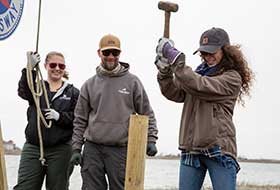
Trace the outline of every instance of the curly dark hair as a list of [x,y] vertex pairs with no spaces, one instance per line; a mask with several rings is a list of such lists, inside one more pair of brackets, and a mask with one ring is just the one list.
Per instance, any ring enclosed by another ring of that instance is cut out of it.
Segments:
[[241,50],[241,45],[226,45],[222,47],[223,54],[224,52],[224,57],[227,61],[223,63],[223,66],[222,66],[224,70],[230,70],[234,69],[235,70],[240,74],[242,81],[241,89],[238,98],[238,102],[239,102],[244,106],[245,103],[242,97],[245,95],[250,96],[250,89],[251,89],[254,78],[254,74],[250,68],[249,68],[247,60],[246,60],[244,55]]

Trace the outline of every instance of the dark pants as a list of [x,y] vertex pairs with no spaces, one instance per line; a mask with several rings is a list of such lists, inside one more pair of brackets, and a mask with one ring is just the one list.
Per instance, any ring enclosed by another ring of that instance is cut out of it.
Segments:
[[86,141],[83,152],[83,161],[81,171],[83,181],[82,190],[107,190],[108,185],[105,174],[106,175],[109,183],[109,190],[123,190],[125,181],[125,171],[127,151],[127,147],[122,147],[108,146],[100,145]]
[[28,143],[25,143],[22,150],[19,169],[18,174],[18,182],[14,189],[15,190],[41,190],[44,179],[46,176],[46,190],[64,190],[68,189],[68,173],[69,163],[72,151],[71,149],[71,145],[65,144],[59,145],[52,147],[48,148],[44,148],[44,157],[46,160],[46,166],[42,166],[41,162],[39,159],[40,155],[40,151],[39,147]]

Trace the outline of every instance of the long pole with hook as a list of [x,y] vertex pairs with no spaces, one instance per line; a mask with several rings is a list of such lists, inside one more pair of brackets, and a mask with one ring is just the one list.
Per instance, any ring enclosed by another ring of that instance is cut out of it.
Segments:
[[[40,70],[39,63],[35,68],[36,72],[36,77],[35,81],[36,85],[36,93],[35,91],[33,77],[32,70],[33,70],[29,63],[28,65],[27,63],[27,77],[28,85],[32,94],[35,104],[37,111],[37,127],[39,140],[40,148],[40,156],[39,160],[41,161],[42,165],[46,165],[46,161],[44,157],[44,151],[41,126],[41,120],[45,126],[45,127],[50,128],[52,124],[50,120],[49,123],[48,125],[42,113],[40,106],[40,96],[44,94],[45,101],[48,109],[50,107],[46,89],[44,81]],[[39,6],[38,17],[37,28],[36,49],[35,51],[38,52],[39,50],[39,36],[40,30],[41,10],[41,0],[39,0]]]
[[[42,95],[42,92],[38,92],[41,90],[43,90],[43,93],[45,95],[45,99],[47,107],[48,108],[50,108],[49,102],[46,90],[45,84],[43,80],[43,77],[40,70],[39,64],[37,64],[36,69],[37,73],[36,76],[38,80],[37,81],[38,84],[40,84],[41,81],[41,85],[40,85],[36,85],[39,86],[39,87],[36,92],[41,95]],[[35,52],[37,52],[38,54],[39,48],[39,44],[40,30],[41,12],[41,7],[42,1],[40,0],[39,1],[38,17],[37,28],[36,46],[36,48]],[[40,117],[44,124],[47,128],[50,128],[52,122],[50,120],[48,125],[46,121],[42,114],[41,109],[40,111]],[[42,85],[42,87],[40,86]],[[38,108],[40,108],[39,106]]]
[[[40,160],[42,165],[45,165],[46,161],[46,160],[44,157],[44,152],[43,143],[41,127],[40,122],[41,124],[40,116],[41,115],[39,115],[41,111],[40,108],[40,96],[37,96],[35,100],[37,105],[37,127],[39,140],[40,148],[40,156],[39,160]],[[39,39],[40,29],[41,11],[41,0],[39,0],[38,18],[37,27],[37,31],[36,46],[36,50],[35,50],[38,54],[39,46]],[[40,91],[40,80],[39,75],[40,71],[39,64],[37,64],[36,69],[36,77],[37,79],[36,92]],[[43,80],[42,83],[44,83]]]
[[37,31],[36,46],[36,52],[38,52],[39,46],[39,41],[40,27],[41,13],[41,0],[39,0],[39,5],[38,18],[37,27]]

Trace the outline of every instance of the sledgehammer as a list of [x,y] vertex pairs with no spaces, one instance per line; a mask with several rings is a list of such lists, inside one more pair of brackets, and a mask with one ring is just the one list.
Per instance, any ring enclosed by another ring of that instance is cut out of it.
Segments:
[[165,17],[164,32],[164,36],[165,38],[169,38],[169,29],[170,17],[170,13],[173,12],[177,12],[178,10],[178,5],[174,3],[170,2],[168,2],[160,1],[158,4],[158,8],[165,11]]

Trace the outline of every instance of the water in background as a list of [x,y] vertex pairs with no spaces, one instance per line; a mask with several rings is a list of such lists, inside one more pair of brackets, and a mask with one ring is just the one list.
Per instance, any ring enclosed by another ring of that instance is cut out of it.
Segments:
[[[150,159],[146,159],[145,178],[145,190],[152,189],[171,189],[178,188],[179,160],[172,160]],[[246,183],[258,185],[280,185],[280,164],[274,164],[252,163],[245,163],[240,163],[241,169],[238,174],[237,179],[239,183]],[[9,190],[12,190],[12,188],[16,183],[20,156],[12,156],[6,155],[5,158],[7,169],[7,173]],[[76,166],[74,171],[71,177],[70,186],[70,190],[77,190],[81,189],[80,167]],[[210,177],[207,174],[204,184],[207,187],[211,186]]]

